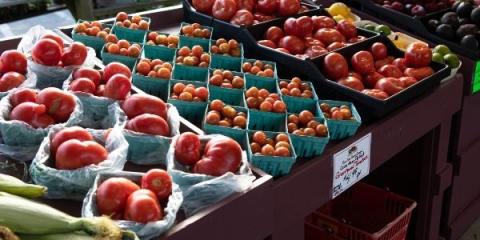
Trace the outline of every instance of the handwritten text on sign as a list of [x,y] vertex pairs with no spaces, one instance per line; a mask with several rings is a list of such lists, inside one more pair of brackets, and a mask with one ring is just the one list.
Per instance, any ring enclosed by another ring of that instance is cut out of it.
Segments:
[[354,143],[333,155],[333,180],[332,199],[339,195],[361,179],[369,174],[370,167],[371,145],[372,134],[369,133]]

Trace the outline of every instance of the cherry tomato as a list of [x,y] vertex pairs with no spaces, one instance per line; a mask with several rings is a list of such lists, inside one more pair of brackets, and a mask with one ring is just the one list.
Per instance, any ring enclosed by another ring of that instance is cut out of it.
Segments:
[[112,76],[108,81],[105,86],[105,97],[111,98],[117,100],[124,100],[130,93],[132,85],[130,79],[128,78],[124,75],[119,73]]
[[144,113],[133,118],[128,121],[126,125],[126,129],[136,132],[154,135],[166,136],[170,136],[170,129],[168,124],[165,119],[157,115],[146,113]]
[[55,157],[55,165],[57,169],[66,170],[72,170],[77,169],[93,164],[98,164],[103,161],[107,159],[108,153],[104,147],[98,143],[94,141],[80,141],[76,139],[70,139],[60,144],[57,150]]
[[279,2],[276,0],[258,0],[257,3],[256,10],[261,13],[268,15],[274,14],[277,10],[279,5]]
[[281,28],[276,26],[271,26],[273,27],[268,28],[266,32],[265,33],[265,38],[266,40],[270,40],[276,43],[282,38],[286,35],[285,34]]
[[14,107],[24,102],[33,102],[35,103],[37,99],[37,91],[32,89],[27,88],[23,88],[15,91],[10,98],[10,102],[12,106],[13,107]]
[[32,50],[32,59],[36,62],[43,65],[49,66],[53,66],[57,65],[60,61],[62,57],[62,50],[58,43],[55,41],[51,39],[40,39],[34,46]]
[[234,140],[228,137],[215,137],[208,142],[205,147],[204,153],[202,158],[194,165],[193,172],[203,174],[214,176],[220,176],[228,172],[234,173],[238,171],[242,158],[242,150],[239,144]]
[[151,169],[142,177],[141,184],[142,188],[151,190],[155,194],[159,201],[164,201],[168,199],[172,192],[172,179],[170,175],[164,170],[160,169]]
[[0,79],[0,92],[4,92],[10,90],[19,86],[25,81],[25,76],[19,73],[15,72],[8,72],[4,74],[3,75]]
[[327,75],[329,77],[334,80],[349,76],[348,75],[348,64],[344,57],[341,54],[337,53],[329,53],[325,58],[323,64],[323,68]]
[[81,67],[73,72],[73,79],[82,78],[82,77],[87,78],[94,82],[97,87],[100,84],[101,80],[101,76],[100,72],[92,68],[85,67]]
[[285,16],[289,16],[294,15],[298,13],[301,7],[300,0],[279,0],[278,9],[280,15]]
[[121,63],[117,62],[112,62],[105,66],[103,76],[104,82],[107,83],[112,76],[116,74],[122,74],[128,78],[131,78],[131,72],[129,68],[125,65]]
[[27,71],[27,59],[24,54],[16,50],[7,50],[2,53],[0,57],[1,65],[2,66],[1,71],[4,72],[9,72],[11,71],[16,72],[21,74],[25,74]]
[[76,105],[76,103],[74,95],[68,92],[63,91],[57,88],[52,87],[48,87],[40,91],[37,96],[37,103],[45,105],[47,109],[47,113],[54,118],[56,122],[64,122],[68,120]]
[[121,106],[126,115],[131,119],[139,115],[146,113],[154,114],[159,116],[167,120],[167,106],[165,102],[161,99],[157,97],[151,95],[143,94],[134,94],[129,97],[125,100]]
[[380,42],[375,42],[371,47],[371,51],[375,60],[381,60],[386,58],[388,53],[387,47],[382,43]]
[[84,44],[80,42],[73,42],[63,53],[62,58],[61,60],[64,66],[79,65],[83,64],[87,56],[88,52],[88,51]]
[[113,219],[117,220],[122,218],[124,212],[128,197],[135,191],[140,189],[140,187],[132,181],[125,178],[117,177],[112,177],[114,178],[109,178],[102,182],[98,187],[95,194],[96,200],[96,205],[98,210],[101,215],[105,215],[109,216]]
[[253,14],[250,11],[243,9],[237,11],[230,21],[232,24],[240,26],[249,26],[253,24],[254,22],[254,18]]
[[65,128],[56,133],[52,139],[50,147],[51,155],[55,155],[59,146],[63,143],[67,141],[72,139],[76,139],[80,141],[92,141],[94,140],[92,135],[86,130],[80,127],[75,126],[73,127]]
[[163,218],[163,215],[161,207],[157,199],[152,198],[149,194],[145,194],[144,192],[136,193],[142,190],[138,190],[132,193],[128,198],[126,202],[124,217],[125,220],[133,221],[145,224],[149,223],[147,222],[157,221]]
[[216,0],[213,6],[212,11],[212,15],[216,18],[226,21],[230,20],[235,14],[237,11],[237,3],[233,0]]
[[374,59],[371,53],[367,51],[359,51],[352,56],[351,60],[352,66],[355,70],[357,72],[361,74],[369,74],[375,71],[374,60]]
[[186,132],[179,135],[175,145],[175,160],[182,164],[187,165],[193,165],[200,160],[200,148],[201,146],[199,137],[195,134],[190,132]]
[[212,8],[214,4],[215,0],[192,0],[193,7],[197,10],[204,13],[210,14],[212,10]]

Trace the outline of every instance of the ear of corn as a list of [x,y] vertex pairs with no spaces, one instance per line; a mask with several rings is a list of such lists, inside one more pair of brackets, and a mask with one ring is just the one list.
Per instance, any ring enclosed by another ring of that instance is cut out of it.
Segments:
[[2,174],[0,174],[0,191],[1,191],[28,198],[35,198],[43,196],[47,189],[45,189],[47,188],[42,186],[24,183],[24,182],[14,177],[8,175]]
[[71,233],[52,234],[40,235],[30,235],[26,234],[20,235],[18,236],[23,240],[95,240],[95,237],[93,237],[89,235],[84,232],[73,232]]
[[55,209],[49,206],[3,192],[0,192],[0,225],[5,226],[16,233],[23,234],[31,234],[38,235],[64,233],[69,233],[79,231],[83,231],[100,239],[118,240],[122,238],[122,233],[116,224],[106,217],[94,218],[76,218]]

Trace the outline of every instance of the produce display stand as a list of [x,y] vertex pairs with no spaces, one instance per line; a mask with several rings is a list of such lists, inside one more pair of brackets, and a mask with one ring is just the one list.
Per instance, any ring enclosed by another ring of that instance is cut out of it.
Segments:
[[[461,111],[455,116],[452,127],[452,142],[450,149],[449,161],[453,167],[452,185],[448,190],[445,199],[442,220],[442,236],[450,240],[458,239],[476,219],[480,214],[480,184],[476,181],[477,173],[476,169],[480,168],[478,157],[480,146],[480,129],[477,124],[480,120],[480,114],[477,110],[480,103],[480,94],[474,92],[476,82],[475,80],[480,78],[475,72],[480,69],[477,63],[480,59],[477,54],[459,50],[457,53],[462,62],[462,66],[459,71],[464,77],[462,107]],[[411,18],[409,21],[401,21],[394,17],[402,14],[395,14],[388,17],[384,14],[393,10],[381,11],[372,11],[372,9],[378,9],[382,7],[376,5],[369,0],[365,1],[355,1],[346,1],[350,6],[362,9],[362,11],[355,11],[356,14],[363,18],[372,20],[379,23],[386,23],[382,20],[387,20],[394,29],[397,24],[402,25],[404,31],[408,31],[421,40],[433,42],[437,44],[446,44],[455,52],[458,47],[453,46],[427,30],[423,25],[421,30],[417,27],[423,23],[418,19]],[[334,1],[319,1],[328,7]]]
[[[258,239],[289,240],[304,239],[304,218],[324,204],[332,198],[333,155],[371,133],[370,173],[385,164],[409,146],[416,145],[422,152],[418,152],[420,169],[416,177],[420,180],[410,187],[421,193],[414,199],[419,204],[415,212],[414,230],[415,239],[438,239],[440,220],[444,192],[451,184],[453,170],[448,160],[451,127],[453,116],[461,109],[464,78],[458,74],[450,79],[446,79],[440,86],[428,91],[399,109],[382,118],[362,125],[356,135],[343,141],[334,141],[327,146],[323,154],[310,160],[298,159],[290,173],[275,180],[258,169],[253,169],[257,177],[252,188],[244,192],[236,194],[188,218],[180,217],[177,222],[161,239],[182,239],[237,240]],[[181,6],[143,12],[141,16],[150,17],[152,21],[151,29],[169,33],[176,33],[183,18],[183,10]],[[81,202],[50,200],[47,203],[74,215],[79,215]],[[15,48],[20,39],[16,38],[0,42],[0,51]],[[203,133],[186,121],[182,121],[182,129]],[[127,164],[126,170],[144,171],[144,168]],[[68,36],[71,32],[71,26],[60,29]],[[409,165],[403,164],[403,169],[409,170]],[[402,179],[387,179],[391,181],[402,181]]]

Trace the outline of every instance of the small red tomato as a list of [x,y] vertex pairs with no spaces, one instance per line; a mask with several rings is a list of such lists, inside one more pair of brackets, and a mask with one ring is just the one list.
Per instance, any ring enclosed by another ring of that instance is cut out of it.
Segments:
[[386,58],[388,53],[387,48],[384,44],[380,42],[375,42],[371,47],[371,51],[375,60],[381,60]]
[[352,76],[348,76],[350,77],[342,78],[337,82],[340,84],[348,87],[359,91],[363,91],[364,90],[364,86],[362,82],[358,79]]
[[22,53],[16,50],[7,50],[2,53],[0,57],[1,65],[2,66],[0,70],[3,72],[9,72],[11,71],[16,72],[21,74],[25,74],[27,71],[27,60],[26,56]]
[[373,72],[365,77],[363,83],[368,87],[373,88],[380,79],[384,78],[384,76],[377,72]]
[[314,29],[315,31],[322,28],[335,28],[336,24],[335,20],[332,18],[325,16],[312,16],[312,18],[314,25]]
[[230,22],[231,23],[235,25],[242,26],[248,26],[252,25],[254,21],[254,17],[252,13],[250,11],[243,9],[241,9],[236,12],[231,19]]
[[397,67],[396,66],[391,64],[388,64],[383,66],[377,71],[381,74],[386,77],[390,77],[399,78],[403,76],[403,74],[401,70]]
[[369,74],[375,71],[374,60],[374,59],[371,53],[367,51],[359,51],[352,56],[351,60],[352,66],[355,70],[357,72],[364,75]]
[[415,78],[411,77],[402,77],[398,79],[401,81],[402,81],[405,87],[406,88],[417,83],[417,80]]
[[298,13],[301,7],[300,0],[279,0],[278,9],[281,16],[289,16],[294,15]]
[[88,51],[86,47],[83,43],[79,42],[73,42],[69,47],[65,49],[62,55],[62,59],[61,60],[64,66],[80,65],[83,64],[87,56],[88,52]]
[[40,39],[34,46],[32,50],[32,59],[36,62],[43,65],[49,66],[53,66],[57,65],[60,61],[62,57],[62,50],[58,43],[55,41],[51,39]]
[[70,83],[70,88],[68,89],[74,92],[81,92],[95,94],[96,92],[96,87],[94,82],[87,78],[77,78]]
[[404,58],[397,58],[391,63],[394,65],[398,67],[402,72],[406,69],[406,65],[405,60]]
[[276,43],[282,38],[286,35],[285,34],[281,28],[276,26],[271,26],[273,27],[268,28],[266,32],[265,31],[265,36],[264,36],[266,40],[270,40]]
[[416,68],[429,66],[431,62],[432,56],[432,52],[428,45],[426,43],[420,42],[415,42],[410,44],[407,48],[405,52],[405,62],[407,66],[412,67],[416,67]]
[[327,46],[327,50],[330,52],[336,50],[347,46],[348,45],[342,42],[334,42],[332,43],[331,44]]
[[406,68],[404,72],[404,75],[410,77],[412,77],[420,81],[434,73],[434,71],[431,67],[427,66],[428,67],[414,68]]
[[72,139],[76,139],[80,141],[92,141],[94,140],[92,135],[86,130],[85,129],[80,127],[74,126],[75,127],[71,127],[65,128],[56,133],[52,139],[50,147],[51,155],[55,155],[59,146],[63,143],[67,141]]
[[100,72],[92,68],[85,67],[81,67],[73,72],[73,79],[82,78],[82,77],[87,78],[94,82],[97,87],[100,84],[101,80],[101,76]]
[[32,89],[27,88],[23,88],[23,89],[16,90],[12,95],[10,99],[10,102],[13,108],[18,105],[24,102],[33,102],[35,103],[37,99],[37,91]]
[[301,34],[299,32],[299,30],[296,19],[291,17],[286,20],[285,19],[284,25],[283,27],[286,35],[288,35],[301,36]]
[[274,14],[277,10],[279,4],[277,0],[258,0],[257,3],[256,10],[261,13],[268,15]]
[[303,41],[299,38],[295,36],[286,36],[279,40],[278,47],[287,49],[291,54],[300,54],[304,53],[305,49],[305,45]]
[[378,89],[379,89],[385,92],[390,96],[391,96],[403,90],[404,88],[404,83],[397,78],[387,77],[379,80],[376,84],[375,88]]
[[164,201],[168,199],[172,192],[172,179],[170,175],[164,170],[160,169],[151,169],[142,177],[141,182],[141,186],[142,188],[151,190],[155,194],[159,201]]
[[220,19],[221,20],[228,21],[234,16],[237,11],[237,3],[233,0],[216,0],[212,8],[212,15],[216,18]]
[[392,56],[388,56],[387,58],[380,60],[376,60],[375,63],[375,67],[377,70],[384,66],[388,64],[391,64],[393,62],[394,58]]
[[357,31],[356,27],[351,21],[345,20],[340,20],[337,25],[337,30],[342,34],[348,39],[352,38],[357,36]]
[[117,100],[124,100],[130,93],[132,85],[130,79],[128,78],[124,75],[119,73],[112,76],[108,81],[105,86],[105,91],[104,95],[109,98]]
[[194,165],[200,158],[200,148],[201,146],[199,137],[195,134],[190,132],[186,132],[179,135],[175,145],[175,160],[182,164],[187,165]]
[[124,217],[125,220],[133,221],[145,224],[149,223],[147,222],[157,221],[163,218],[163,215],[161,207],[157,199],[155,199],[150,196],[152,194],[146,194],[138,191],[142,190],[137,190],[130,195],[126,201]]
[[127,77],[127,78],[131,78],[131,72],[129,68],[125,65],[121,63],[117,62],[113,62],[108,64],[107,64],[104,69],[103,78],[104,82],[107,83],[113,75],[117,74],[121,74]]
[[170,129],[168,124],[165,119],[157,115],[146,113],[144,113],[133,118],[128,121],[125,128],[132,131],[142,133],[153,135],[166,136],[170,136]]
[[211,13],[213,5],[215,1],[216,0],[192,0],[193,7],[198,11],[209,14],[210,13]]
[[310,16],[303,16],[296,19],[296,25],[298,29],[297,32],[300,36],[301,37],[303,37],[307,35],[312,33],[313,29],[313,22]]

